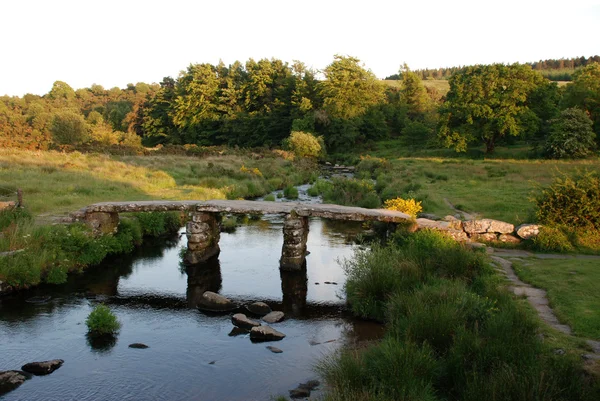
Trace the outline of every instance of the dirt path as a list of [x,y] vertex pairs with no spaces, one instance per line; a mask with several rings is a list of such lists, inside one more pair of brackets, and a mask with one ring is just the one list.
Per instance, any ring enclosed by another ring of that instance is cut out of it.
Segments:
[[[511,285],[507,288],[518,296],[525,296],[530,304],[536,311],[541,319],[551,327],[565,334],[572,335],[572,330],[570,326],[561,323],[550,306],[546,291],[532,286],[520,280],[514,270],[510,260],[504,259],[507,257],[537,257],[543,259],[558,259],[573,258],[600,259],[600,256],[586,255],[566,255],[544,254],[534,254],[529,252],[518,250],[504,250],[496,249],[491,257],[494,262],[498,266],[497,270],[505,276]],[[586,354],[581,357],[587,360],[593,360],[600,361],[600,341],[590,340],[585,341],[592,348],[592,353]]]

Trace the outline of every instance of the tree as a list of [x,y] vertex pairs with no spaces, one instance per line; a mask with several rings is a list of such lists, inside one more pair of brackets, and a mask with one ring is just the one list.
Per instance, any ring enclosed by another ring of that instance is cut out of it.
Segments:
[[593,154],[596,147],[594,140],[596,136],[592,128],[592,122],[585,112],[576,108],[570,108],[561,112],[559,117],[550,121],[550,132],[547,139],[544,150],[547,157],[552,158],[584,158]]
[[440,115],[439,137],[447,147],[452,147],[457,151],[466,151],[468,143],[479,140],[485,143],[487,153],[493,152],[498,139],[508,136],[519,136],[522,131],[520,116],[528,111],[526,103],[529,95],[538,85],[544,82],[544,78],[528,66],[517,64],[509,65],[495,64],[468,67],[452,76],[449,81],[450,87],[445,104],[441,108]]
[[408,106],[408,113],[411,118],[415,118],[421,116],[431,108],[431,102],[427,91],[418,75],[410,70],[405,63],[400,72],[402,79],[402,85],[400,93],[401,99],[402,102]]
[[363,115],[368,108],[384,101],[385,97],[385,89],[383,85],[371,71],[367,70],[360,64],[360,60],[354,57],[335,55],[334,60],[323,72],[326,79],[319,84],[320,92],[323,98],[324,109],[333,117],[347,119]]
[[86,142],[89,137],[89,128],[83,116],[71,110],[65,110],[55,113],[50,129],[54,142],[63,145],[77,145]]
[[575,72],[573,83],[566,86],[562,104],[563,107],[578,107],[588,112],[594,124],[594,130],[600,136],[600,63],[593,63]]

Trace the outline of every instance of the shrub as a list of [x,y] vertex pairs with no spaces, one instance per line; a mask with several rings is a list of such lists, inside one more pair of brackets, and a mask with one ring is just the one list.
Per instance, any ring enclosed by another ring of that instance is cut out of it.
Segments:
[[544,146],[544,152],[547,157],[556,159],[565,158],[584,158],[593,154],[596,147],[595,138],[596,136],[593,130],[593,122],[584,111],[576,108],[570,108],[561,112],[559,117],[550,121],[550,132]]
[[86,324],[88,328],[88,333],[96,335],[112,335],[118,332],[121,326],[121,325],[116,316],[107,306],[101,304],[96,306],[88,316],[86,320]]
[[561,225],[576,227],[590,227],[600,230],[600,177],[597,173],[587,172],[574,177],[565,176],[557,178],[548,188],[543,189],[541,193],[535,200],[537,217],[542,224]]
[[14,223],[15,224],[22,222],[27,222],[32,220],[32,216],[30,212],[26,209],[17,207],[9,210],[0,211],[0,230],[2,230]]
[[54,142],[61,145],[77,145],[88,141],[89,137],[89,127],[84,118],[83,115],[67,109],[56,113],[53,118],[50,129]]
[[296,187],[292,186],[286,186],[288,187],[284,188],[283,194],[286,198],[291,199],[298,199],[299,195],[298,190]]
[[275,201],[276,199],[274,194],[269,194],[264,197],[265,202],[266,201]]
[[181,227],[180,214],[177,212],[157,212],[145,213],[134,213],[135,218],[139,221],[143,236],[157,237],[166,234],[176,232]]
[[394,199],[390,199],[385,201],[384,206],[386,209],[391,210],[398,211],[409,215],[414,218],[420,213],[423,209],[420,202],[415,201],[414,199],[410,199],[406,200],[401,198],[396,198]]
[[370,178],[375,178],[382,172],[389,168],[389,163],[387,159],[368,156],[361,156],[359,164],[356,167],[356,171],[359,173],[365,173]]
[[376,192],[375,192],[373,184],[368,180],[361,180],[342,178],[334,178],[331,182],[331,186],[325,190],[323,196],[325,201],[343,205],[364,207],[369,208],[376,208],[380,206],[380,200]]
[[298,131],[294,131],[285,141],[284,146],[295,154],[296,157],[301,158],[311,158],[315,159],[323,154],[325,149],[324,148],[323,141],[309,133]]
[[575,250],[563,228],[556,226],[544,226],[540,228],[539,233],[533,240],[534,246],[537,250],[544,252],[569,252]]
[[234,232],[238,225],[238,221],[236,216],[227,216],[222,219],[221,224],[221,231],[229,233]]

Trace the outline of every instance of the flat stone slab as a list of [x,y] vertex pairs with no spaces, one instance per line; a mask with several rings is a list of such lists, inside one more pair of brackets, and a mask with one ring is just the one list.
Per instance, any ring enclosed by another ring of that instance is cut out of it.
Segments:
[[262,318],[263,320],[264,321],[271,324],[280,322],[284,319],[285,315],[284,312],[278,311],[274,311],[269,313]]
[[254,320],[248,318],[245,314],[239,313],[232,315],[232,323],[236,326],[240,328],[247,329],[252,329],[253,327],[257,327],[261,325],[261,323]]
[[250,332],[250,336],[251,340],[256,341],[277,341],[282,340],[285,336],[285,334],[281,333],[274,329],[269,326],[261,326],[252,328]]
[[21,369],[26,372],[36,375],[45,375],[49,374],[53,372],[62,366],[65,360],[59,359],[54,360],[45,361],[39,362],[33,362],[23,365]]
[[383,209],[370,209],[328,204],[309,204],[294,202],[281,202],[234,200],[219,200],[199,201],[189,200],[187,201],[143,201],[121,202],[105,202],[93,204],[71,214],[72,219],[80,219],[88,213],[98,212],[115,213],[139,212],[174,211],[189,211],[223,213],[256,214],[288,214],[295,213],[299,216],[306,217],[319,217],[338,220],[363,221],[369,220],[398,223],[411,220],[410,216],[400,212]]

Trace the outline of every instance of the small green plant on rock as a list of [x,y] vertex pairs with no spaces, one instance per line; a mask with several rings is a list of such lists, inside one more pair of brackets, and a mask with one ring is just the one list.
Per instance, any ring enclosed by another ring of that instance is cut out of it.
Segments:
[[88,316],[86,320],[86,324],[88,328],[88,333],[94,335],[113,335],[117,333],[121,327],[121,324],[114,313],[105,305],[97,305]]

